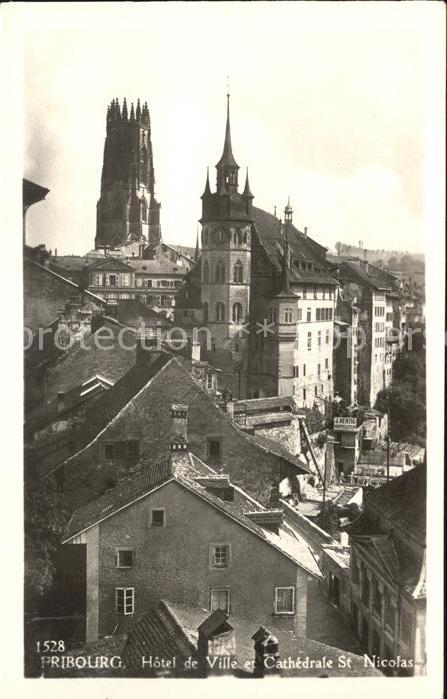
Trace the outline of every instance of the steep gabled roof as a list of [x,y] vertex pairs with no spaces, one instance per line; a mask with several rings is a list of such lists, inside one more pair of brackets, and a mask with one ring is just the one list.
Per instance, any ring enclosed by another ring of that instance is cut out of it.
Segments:
[[379,290],[390,290],[394,287],[393,280],[389,274],[375,265],[364,261],[360,260],[344,260],[339,267],[340,271],[340,278],[356,279],[372,288]]
[[297,229],[291,222],[283,223],[280,233],[280,221],[274,215],[253,206],[252,214],[256,232],[259,242],[278,274],[282,271],[284,255],[284,243],[287,236],[290,254],[290,264],[289,277],[291,282],[325,283],[329,285],[336,285],[337,282],[330,273],[326,259],[326,249],[315,241]]
[[51,458],[46,458],[46,466],[48,471],[69,459],[91,443],[99,434],[137,394],[141,390],[173,359],[172,355],[163,351],[154,353],[154,358],[151,363],[145,362],[134,366],[112,387],[97,399],[92,407],[85,412],[84,423],[81,427],[71,430],[59,451],[52,452]]
[[127,272],[134,271],[132,266],[117,258],[110,256],[106,256],[102,258],[94,261],[87,266],[88,271],[100,270],[121,271],[125,271]]
[[177,458],[173,467],[169,455],[156,464],[151,465],[139,474],[130,477],[122,481],[114,488],[107,492],[98,499],[75,511],[68,525],[65,542],[105,519],[130,506],[138,500],[150,494],[153,490],[174,480],[212,506],[287,556],[315,577],[320,577],[321,573],[307,545],[296,537],[287,526],[281,528],[279,534],[275,534],[252,521],[245,513],[256,511],[265,512],[266,508],[240,488],[230,483],[234,489],[233,501],[224,500],[216,495],[212,488],[208,488],[201,484],[200,477],[219,474],[190,452],[185,452],[181,459]]

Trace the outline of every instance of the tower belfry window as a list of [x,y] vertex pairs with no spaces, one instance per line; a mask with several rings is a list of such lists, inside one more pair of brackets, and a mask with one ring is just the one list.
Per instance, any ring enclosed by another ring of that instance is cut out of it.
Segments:
[[237,260],[237,261],[234,266],[233,271],[233,282],[236,283],[243,283],[243,268],[242,264],[240,260]]
[[209,267],[208,262],[209,261],[205,260],[203,270],[203,281],[204,283],[208,283],[209,281]]
[[223,262],[219,261],[216,266],[215,277],[215,282],[217,283],[221,283],[225,282],[225,266]]

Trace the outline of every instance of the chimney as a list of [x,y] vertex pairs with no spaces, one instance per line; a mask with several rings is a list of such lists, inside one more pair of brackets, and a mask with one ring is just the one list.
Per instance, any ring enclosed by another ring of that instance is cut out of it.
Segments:
[[279,644],[278,640],[273,634],[264,627],[260,626],[253,636],[255,656],[254,663],[254,677],[263,678],[266,674],[278,674],[277,662],[279,659]]
[[184,404],[171,404],[171,416],[172,420],[171,429],[171,435],[172,439],[177,438],[187,442],[187,433],[188,411],[188,406]]
[[211,674],[216,675],[232,674],[237,665],[236,658],[235,632],[228,620],[228,616],[223,610],[219,609],[212,612],[210,616],[198,627],[198,639],[197,650],[199,670],[199,676],[206,677]]
[[306,225],[304,228],[304,234],[307,238],[307,234],[308,228]]
[[230,419],[233,420],[234,418],[234,402],[230,400],[226,404],[226,411]]
[[57,410],[58,412],[62,412],[65,408],[65,392],[58,392],[57,395]]

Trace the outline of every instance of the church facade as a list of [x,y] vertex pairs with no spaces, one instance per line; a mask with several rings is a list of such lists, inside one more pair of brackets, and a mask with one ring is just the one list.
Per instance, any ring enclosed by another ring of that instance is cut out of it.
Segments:
[[[288,203],[282,220],[254,206],[247,173],[243,191],[239,193],[239,167],[233,154],[231,140],[229,102],[227,97],[227,117],[223,153],[216,167],[216,189],[212,192],[208,173],[202,200],[202,248],[198,264],[187,276],[176,302],[175,321],[185,329],[192,341],[199,341],[206,359],[222,370],[223,384],[237,398],[283,395],[294,395],[299,406],[310,407],[316,402],[322,412],[333,398],[332,357],[334,314],[337,280],[332,276],[324,248],[294,226],[292,207]],[[207,332],[199,332],[193,337],[193,328],[204,327]]]

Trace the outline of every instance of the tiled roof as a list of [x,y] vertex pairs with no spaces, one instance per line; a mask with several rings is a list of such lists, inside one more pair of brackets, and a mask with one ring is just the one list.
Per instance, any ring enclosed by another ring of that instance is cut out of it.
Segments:
[[181,460],[177,456],[175,468],[171,468],[170,458],[168,456],[157,464],[146,467],[144,472],[125,479],[98,499],[75,511],[68,525],[65,541],[87,529],[103,519],[111,516],[117,511],[132,504],[136,500],[147,495],[156,487],[169,481],[173,478],[180,484],[213,506],[292,559],[313,576],[320,577],[320,571],[310,551],[305,543],[297,538],[287,526],[281,527],[278,535],[256,524],[244,512],[267,511],[264,507],[239,487],[234,486],[234,496],[232,500],[224,500],[216,495],[213,488],[206,488],[196,478],[219,475],[192,453],[186,452]]
[[178,265],[167,257],[158,257],[151,260],[139,259],[135,259],[129,258],[128,262],[129,266],[135,270],[137,274],[148,275],[158,275],[163,274],[173,276],[184,277],[186,273],[185,267]]
[[[283,263],[285,234],[287,236],[291,258],[291,264],[289,275],[291,282],[325,283],[329,285],[337,285],[336,281],[329,270],[325,257],[326,249],[300,231],[290,223],[283,224],[281,235],[279,230],[280,222],[276,217],[260,209],[253,207],[253,218],[258,238],[268,257],[278,272],[282,271]],[[304,270],[295,263],[300,261],[306,263],[312,267]]]
[[[137,621],[129,633],[127,643],[122,653],[127,666],[137,674],[141,674],[141,656],[157,656],[167,658],[178,657],[177,668],[182,668],[186,653],[197,658],[198,629],[212,613],[208,610],[198,607],[193,607],[169,600],[162,600],[157,608],[149,610],[147,614]],[[380,672],[373,668],[366,668],[363,656],[323,643],[296,635],[293,631],[286,630],[272,622],[267,625],[268,631],[278,639],[280,659],[308,658],[315,661],[331,661],[330,666],[323,669],[314,667],[304,668],[293,668],[286,663],[279,673],[280,677],[333,677],[381,676]],[[234,631],[237,668],[236,675],[247,677],[251,675],[250,664],[254,659],[253,635],[259,628],[261,622],[231,615],[227,619],[227,623]],[[349,669],[340,668],[339,658],[342,653],[349,664]]]
[[376,289],[381,290],[387,289],[391,290],[393,287],[393,279],[387,273],[371,263],[363,264],[361,260],[356,261],[352,260],[344,260],[340,266],[340,276],[342,279],[345,275],[357,277],[361,281]]
[[426,529],[426,465],[419,465],[402,475],[392,480],[368,494],[366,503],[398,525],[425,543]]
[[116,310],[117,320],[124,325],[133,326],[137,323],[139,324],[143,321],[152,326],[157,326],[158,322],[161,329],[166,329],[172,327],[173,323],[165,318],[165,317],[137,299],[127,299],[125,300],[120,300]]
[[130,401],[158,372],[172,360],[172,356],[165,352],[158,352],[150,364],[146,363],[132,367],[117,383],[98,399],[90,409],[86,412],[83,425],[70,433],[68,442],[64,444],[61,450],[53,453],[51,460],[47,458],[47,468],[50,470],[69,458],[88,445]]
[[194,261],[195,249],[194,247],[180,245],[168,243],[163,243],[165,244],[172,249],[177,252],[193,261]]
[[31,430],[35,431],[59,417],[63,417],[82,404],[94,398],[98,398],[99,395],[110,387],[110,383],[99,377],[93,376],[87,387],[83,384],[76,386],[64,394],[64,401],[63,410],[60,409],[58,400],[54,400],[37,408],[30,413],[26,422],[26,427]]
[[111,256],[106,256],[89,264],[88,265],[88,271],[97,270],[107,270],[128,271],[126,272],[132,271],[133,268],[122,260]]
[[259,411],[265,411],[267,410],[273,412],[273,409],[283,409],[286,411],[290,411],[294,406],[293,398],[289,396],[278,396],[272,397],[242,400],[237,400],[233,402],[234,409],[234,413],[245,413],[250,414]]
[[62,256],[54,256],[49,259],[49,263],[51,267],[57,267],[57,271],[61,271],[62,274],[63,271],[70,272],[79,272],[89,263],[85,256],[67,255]]
[[[46,388],[50,399],[56,397],[57,392],[62,391],[67,392],[97,374],[114,383],[120,379],[135,363],[136,350],[131,348],[135,341],[135,331],[126,327],[113,318],[104,317],[102,325],[92,334],[84,337],[82,344],[76,343],[58,359],[56,363],[47,369]],[[123,342],[117,341],[120,336]],[[97,342],[99,336],[101,337],[101,341]],[[105,333],[101,334],[104,328]],[[108,349],[113,346],[113,350]]]
[[257,434],[255,435],[248,435],[247,433],[246,438],[253,443],[265,451],[283,459],[297,468],[300,474],[306,474],[310,473],[308,465],[303,457],[294,455],[279,443],[271,439]]

